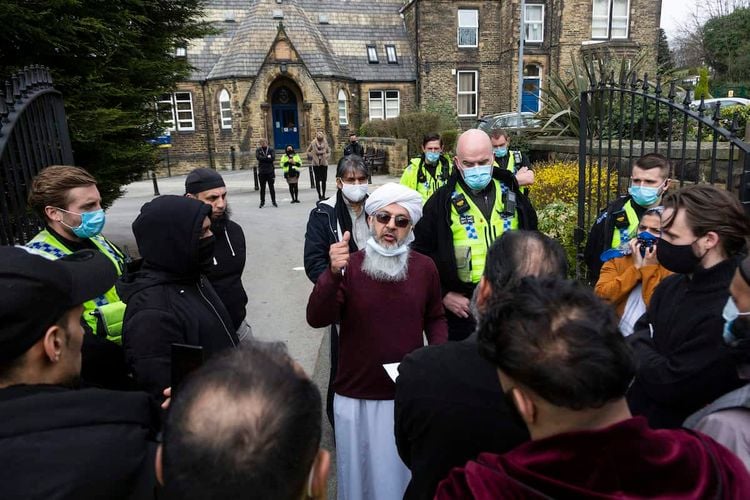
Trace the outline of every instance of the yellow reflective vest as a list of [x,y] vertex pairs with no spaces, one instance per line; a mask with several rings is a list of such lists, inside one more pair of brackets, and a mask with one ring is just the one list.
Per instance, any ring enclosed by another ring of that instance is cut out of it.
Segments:
[[636,235],[639,224],[639,218],[632,205],[632,200],[628,200],[623,206],[627,220],[628,225],[627,228],[618,228],[616,224],[616,220],[612,219],[613,234],[611,246],[610,248],[618,248],[622,243],[626,243]]
[[478,284],[482,276],[488,249],[492,243],[506,231],[518,229],[518,212],[517,208],[512,217],[503,215],[504,206],[502,193],[508,190],[499,180],[493,179],[495,186],[495,200],[490,220],[488,221],[469,195],[465,192],[458,182],[451,198],[453,200],[462,195],[469,208],[461,214],[452,200],[451,205],[451,225],[458,277],[462,282]]
[[423,206],[432,194],[445,184],[450,176],[452,169],[452,163],[449,157],[441,154],[437,164],[434,178],[423,165],[424,161],[422,156],[411,159],[409,164],[403,172],[400,182],[403,185],[415,190],[421,194]]
[[[126,304],[121,302],[114,286],[103,295],[83,304],[84,308],[83,318],[95,334],[100,335],[106,334],[107,339],[120,344],[121,342],[122,325]],[[43,230],[25,245],[36,252],[52,261],[74,252],[64,245],[47,230]],[[125,268],[126,256],[113,244],[102,235],[98,235],[89,239],[101,253],[108,257],[116,268],[118,276],[122,274]],[[104,332],[98,331],[100,323],[105,328]]]

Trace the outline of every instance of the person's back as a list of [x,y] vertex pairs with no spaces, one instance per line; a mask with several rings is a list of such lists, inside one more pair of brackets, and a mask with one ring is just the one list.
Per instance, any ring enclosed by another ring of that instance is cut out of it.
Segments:
[[581,284],[562,280],[525,278],[517,288],[496,295],[494,301],[483,311],[478,328],[480,351],[497,369],[503,389],[529,430],[532,441],[502,455],[486,453],[454,471],[438,486],[437,499],[494,498],[741,498],[750,490],[750,476],[737,458],[711,438],[683,430],[652,430],[643,417],[631,417],[624,395],[634,375],[636,364],[631,352],[619,331],[617,317],[612,309]]
[[[480,356],[476,335],[462,341],[422,348],[407,356],[400,365],[396,388],[396,437],[400,455],[412,472],[412,478],[405,495],[405,499],[432,498],[438,483],[454,467],[462,465],[484,451],[503,453],[528,440],[528,431],[511,410],[498,382],[496,367]],[[515,231],[503,234],[489,249],[484,275],[476,295],[476,314],[480,314],[484,304],[491,301],[493,292],[516,286],[521,277],[529,275],[565,277],[567,266],[564,250],[555,241],[537,232]]]
[[170,385],[170,365],[171,343],[177,343],[201,346],[206,357],[239,343],[229,315],[208,281],[201,273],[201,268],[210,265],[213,259],[212,236],[210,232],[210,206],[197,200],[178,196],[163,196],[145,204],[132,227],[144,261],[140,271],[122,277],[116,288],[127,304],[123,330],[123,341],[129,366],[137,383],[157,397]]

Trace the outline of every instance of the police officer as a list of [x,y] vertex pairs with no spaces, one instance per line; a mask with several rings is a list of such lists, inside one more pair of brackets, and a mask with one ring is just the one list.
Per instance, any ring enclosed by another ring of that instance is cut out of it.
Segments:
[[[125,271],[130,259],[114,244],[101,234],[106,220],[95,178],[82,168],[71,166],[48,166],[34,178],[28,198],[29,205],[43,220],[46,227],[25,245],[50,260],[55,260],[79,250],[92,249],[100,252],[108,258],[119,276]],[[85,337],[82,352],[83,359],[82,376],[87,382],[107,388],[124,388],[130,385],[120,344],[125,305],[121,300],[113,286],[101,295],[84,303],[83,320],[88,333]]]
[[528,186],[533,184],[535,178],[533,170],[530,169],[530,162],[527,156],[523,154],[520,150],[509,150],[510,142],[510,137],[507,131],[503,129],[492,129],[489,134],[491,140],[495,162],[495,166],[508,170],[515,175],[519,186]]
[[646,210],[661,204],[662,197],[669,188],[671,164],[667,158],[657,153],[649,153],[639,158],[633,165],[628,196],[614,201],[600,214],[589,233],[584,254],[584,258],[590,272],[589,279],[591,283],[597,283],[602,263],[601,256],[605,251],[627,246],[629,240],[636,235],[639,222]]
[[443,141],[439,134],[431,133],[424,136],[422,146],[422,155],[412,159],[404,171],[401,178],[400,183],[421,193],[424,203],[442,186],[446,184],[452,170],[451,158],[443,154]]
[[493,153],[489,135],[478,129],[472,129],[463,133],[458,140],[455,161],[456,169],[445,185],[435,192],[425,205],[423,218],[415,228],[414,249],[431,257],[438,269],[449,328],[449,340],[461,340],[474,331],[475,321],[470,312],[470,298],[483,273],[487,250],[494,240],[506,231],[520,229],[535,230],[537,226],[537,216],[527,197],[522,194],[515,178],[509,171],[493,168]]

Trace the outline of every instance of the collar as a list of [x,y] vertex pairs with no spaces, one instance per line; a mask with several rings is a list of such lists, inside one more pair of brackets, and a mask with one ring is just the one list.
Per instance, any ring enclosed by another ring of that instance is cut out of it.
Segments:
[[690,288],[699,287],[706,290],[722,289],[726,289],[733,276],[738,264],[739,257],[734,256],[727,259],[707,269],[699,268],[695,271],[689,281]]

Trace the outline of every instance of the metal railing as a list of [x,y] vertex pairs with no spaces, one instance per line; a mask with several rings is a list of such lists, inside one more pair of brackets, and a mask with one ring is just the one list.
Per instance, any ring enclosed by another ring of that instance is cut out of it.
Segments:
[[27,206],[27,198],[33,177],[44,167],[55,164],[73,165],[73,154],[61,94],[54,89],[49,71],[42,66],[29,66],[10,77],[0,88],[0,245],[24,244],[40,229],[38,217],[31,214]]
[[639,80],[633,72],[627,81],[616,82],[612,74],[598,82],[592,81],[589,89],[581,93],[579,152],[579,169],[577,226],[575,236],[578,252],[576,275],[579,279],[585,279],[587,271],[582,261],[582,249],[588,231],[599,213],[614,199],[626,195],[632,165],[642,155],[656,151],[667,157],[672,165],[672,188],[681,187],[687,183],[711,183],[736,194],[750,214],[750,145],[737,135],[744,130],[737,113],[723,118],[720,105],[707,107],[702,98],[697,106],[692,106],[689,90],[679,99],[676,83],[671,81],[665,96],[660,77],[653,85],[649,83],[647,74]]

